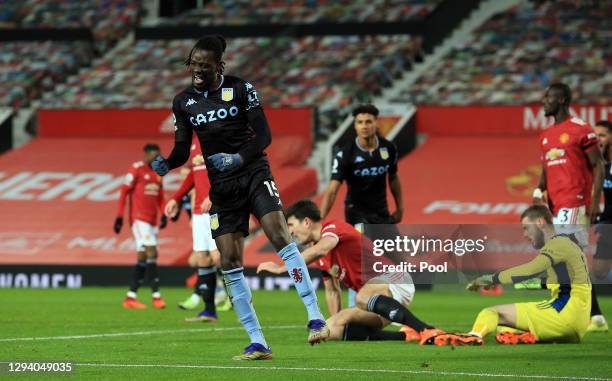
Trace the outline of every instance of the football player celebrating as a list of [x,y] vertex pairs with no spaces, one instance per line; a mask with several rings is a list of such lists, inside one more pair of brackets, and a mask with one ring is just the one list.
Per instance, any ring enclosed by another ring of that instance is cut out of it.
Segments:
[[206,153],[205,160],[211,185],[209,196],[212,203],[210,214],[212,235],[221,254],[221,263],[225,282],[235,310],[251,341],[242,355],[234,356],[234,360],[257,360],[270,359],[272,355],[251,302],[252,295],[243,273],[242,260],[244,238],[249,233],[249,217],[252,212],[260,222],[265,233],[293,276],[295,288],[305,304],[308,315],[309,343],[314,344],[325,340],[329,335],[329,330],[321,313],[308,271],[296,244],[292,242],[282,210],[282,203],[264,150],[271,142],[270,130],[257,92],[252,84],[237,77],[223,74],[225,64],[223,60],[226,43],[222,36],[204,36],[197,41],[185,61],[192,76],[192,84],[173,99],[173,111],[175,122],[175,145],[169,157],[165,160],[160,154],[152,164],[157,174],[164,175],[170,170],[184,164],[188,158],[193,131],[198,135],[202,152]]

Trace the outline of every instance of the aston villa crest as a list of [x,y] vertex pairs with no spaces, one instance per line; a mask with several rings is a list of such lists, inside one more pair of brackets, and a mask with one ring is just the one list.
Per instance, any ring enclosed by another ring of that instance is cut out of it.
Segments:
[[380,150],[380,155],[383,160],[387,160],[389,157],[389,153],[387,148],[385,147],[381,147]]
[[232,100],[233,100],[234,95],[233,88],[222,88],[222,97],[221,95],[222,100],[228,102]]

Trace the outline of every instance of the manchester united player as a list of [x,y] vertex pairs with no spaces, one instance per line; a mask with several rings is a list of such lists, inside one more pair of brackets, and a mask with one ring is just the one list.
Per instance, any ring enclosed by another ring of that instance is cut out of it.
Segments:
[[223,75],[224,65],[223,56],[226,46],[225,40],[220,36],[206,36],[196,42],[186,61],[192,78],[192,84],[173,99],[173,110],[175,121],[175,146],[168,159],[158,156],[152,164],[158,174],[165,175],[170,169],[179,167],[187,160],[193,132],[197,133],[202,151],[206,153],[205,160],[211,185],[209,196],[212,202],[210,214],[212,234],[220,251],[224,277],[234,308],[251,340],[243,354],[234,357],[235,360],[264,360],[272,357],[251,302],[252,296],[243,273],[242,256],[244,237],[248,235],[250,212],[258,218],[266,235],[293,275],[294,284],[307,309],[308,314],[309,344],[319,343],[329,337],[329,330],[321,313],[308,271],[296,244],[292,242],[283,213],[281,200],[264,151],[271,141],[270,130],[256,90],[252,84],[234,76]]
[[[164,200],[162,180],[152,169],[150,165],[154,158],[160,154],[160,147],[156,144],[146,144],[144,148],[144,161],[135,162],[130,169],[120,190],[119,203],[113,231],[117,234],[121,231],[126,200],[128,197],[130,206],[129,215],[129,221],[137,246],[137,263],[134,269],[132,283],[123,304],[125,308],[143,309],[147,306],[136,299],[138,288],[143,284],[146,272],[152,289],[153,307],[160,309],[166,306],[159,291],[159,275],[157,265],[157,236],[158,232],[157,223],[158,209],[163,208]],[[162,229],[166,226],[167,220],[166,216],[162,214],[159,228]]]
[[584,224],[595,221],[598,214],[604,174],[602,157],[597,145],[598,140],[595,132],[587,123],[576,117],[571,117],[569,109],[572,96],[570,88],[566,84],[557,83],[549,86],[543,99],[545,115],[554,117],[555,124],[542,132],[540,136],[540,143],[543,167],[537,189],[534,192],[534,203],[543,203],[542,192],[547,192],[549,206],[554,216],[557,228],[568,234],[573,234],[582,246],[586,246]]
[[[412,334],[413,340],[418,340],[423,344],[427,344],[429,338],[442,332],[416,318],[407,308],[413,299],[415,288],[408,273],[385,273],[368,280],[362,265],[362,234],[351,225],[342,221],[322,221],[319,209],[312,201],[302,200],[288,207],[286,212],[287,222],[291,232],[302,245],[310,245],[302,254],[306,263],[314,263],[332,278],[336,278],[341,281],[348,287],[357,291],[356,305],[360,310],[383,318],[383,327],[392,321],[410,327],[414,330]],[[332,315],[340,312],[340,291],[338,283],[328,278],[325,282],[329,311]],[[258,267],[258,271],[267,271],[278,274],[284,272],[285,268],[273,262],[265,262]],[[367,324],[371,320],[363,313],[358,322]],[[364,240],[368,245],[370,240]]]
[[215,296],[217,268],[220,260],[218,251],[214,240],[211,235],[209,210],[211,205],[208,196],[210,185],[203,156],[199,151],[196,144],[192,144],[192,150],[191,168],[178,190],[166,204],[165,213],[168,217],[174,217],[179,211],[178,206],[182,198],[195,188],[195,193],[191,224],[192,228],[193,251],[196,257],[198,278],[193,296],[178,306],[184,309],[193,309],[199,304],[200,295],[204,302],[204,310],[194,318],[185,319],[189,322],[199,321],[204,322],[212,322],[217,321],[217,317],[215,305]]
[[[599,233],[596,250],[593,260],[592,275],[595,282],[594,289],[600,282],[605,281],[612,266],[612,122],[603,120],[596,123],[595,130],[604,159],[605,163],[605,175],[603,187],[604,199],[604,209],[602,213],[599,217],[597,226]],[[600,309],[596,299],[592,302],[591,319],[591,323],[586,331],[590,332],[608,332],[608,324]]]
[[[598,146],[597,134],[587,123],[576,117],[571,117],[569,109],[572,98],[571,90],[566,84],[556,83],[549,86],[543,100],[545,115],[554,118],[554,125],[543,131],[539,137],[543,165],[539,183],[533,194],[534,204],[544,204],[542,192],[547,191],[549,209],[553,212],[555,229],[558,233],[571,235],[583,249],[588,245],[588,224],[595,222],[599,213],[599,205],[604,177],[603,158]],[[597,306],[596,292],[592,292],[592,305]]]

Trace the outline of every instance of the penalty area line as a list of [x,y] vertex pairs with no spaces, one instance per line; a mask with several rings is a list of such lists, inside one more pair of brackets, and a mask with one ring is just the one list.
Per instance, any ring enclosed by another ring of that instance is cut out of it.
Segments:
[[569,376],[536,375],[520,374],[508,374],[465,372],[439,371],[402,370],[384,369],[337,368],[299,367],[259,366],[233,366],[211,365],[160,364],[120,364],[98,363],[74,363],[75,366],[110,368],[152,368],[175,369],[207,369],[230,370],[249,370],[272,371],[321,372],[371,373],[396,374],[405,374],[429,376],[464,376],[496,378],[515,378],[568,380],[575,381],[583,380],[586,381],[611,381],[612,379],[608,378]]
[[[0,339],[0,342],[35,341],[56,340],[72,340],[89,339],[111,337],[141,336],[170,334],[183,333],[221,332],[226,331],[239,331],[243,330],[243,326],[237,326],[233,327],[203,328],[187,329],[165,330],[142,331],[130,332],[103,333],[97,334],[64,336],[31,337],[9,338]],[[304,326],[292,325],[281,325],[279,326],[272,326],[264,327],[265,330],[284,329],[293,329],[304,328]]]

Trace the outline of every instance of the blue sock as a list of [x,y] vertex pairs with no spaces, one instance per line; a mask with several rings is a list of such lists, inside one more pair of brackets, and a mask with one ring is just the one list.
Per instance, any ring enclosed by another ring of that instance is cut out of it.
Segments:
[[320,311],[316,294],[311,281],[307,267],[303,258],[298,249],[296,244],[292,242],[278,252],[278,254],[284,262],[290,276],[293,280],[295,287],[303,301],[308,313],[308,319],[313,320],[318,319],[325,320]]
[[246,282],[243,272],[243,267],[238,268],[222,272],[232,303],[240,321],[250,337],[251,343],[259,343],[269,348],[263,334],[262,330],[251,302],[252,298],[251,292]]

